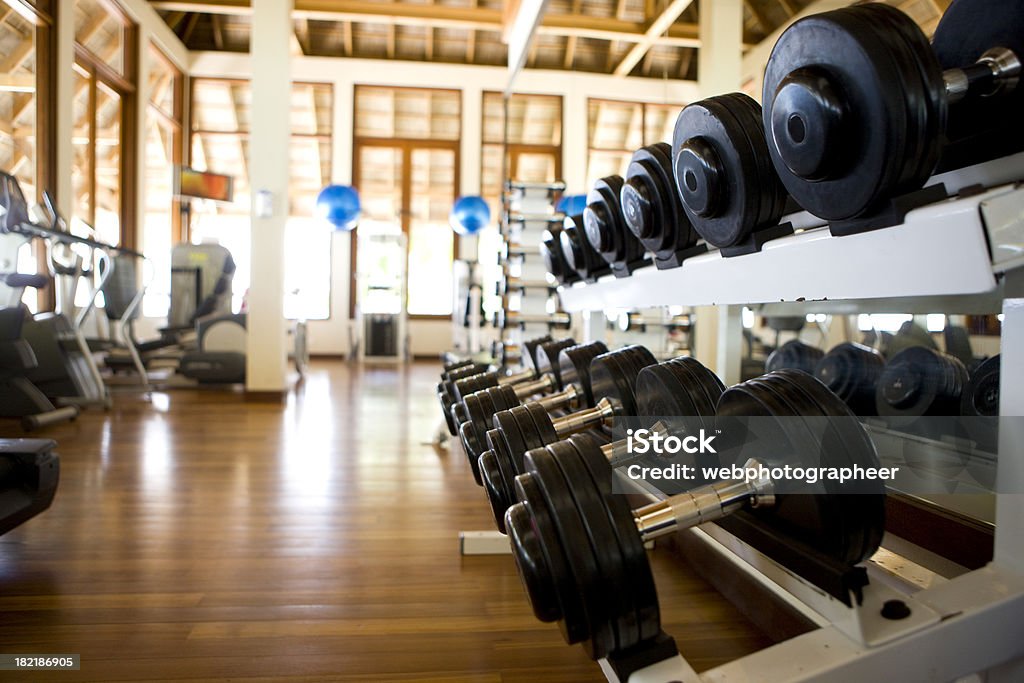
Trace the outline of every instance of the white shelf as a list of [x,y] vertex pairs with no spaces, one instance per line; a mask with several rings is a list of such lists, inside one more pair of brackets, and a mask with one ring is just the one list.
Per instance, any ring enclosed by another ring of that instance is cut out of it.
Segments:
[[[659,271],[647,267],[624,279],[605,278],[597,283],[558,288],[564,308],[569,312],[676,305],[761,304],[784,302],[826,302],[836,300],[887,300],[888,305],[909,297],[969,297],[993,307],[1000,298],[981,207],[995,197],[1004,208],[1009,201],[1024,209],[1024,188],[1006,184],[976,195],[927,206],[911,212],[903,225],[850,236],[833,237],[826,228],[810,229],[767,243],[761,252],[725,259],[717,250],[687,260],[681,268]],[[924,299],[919,305],[931,305]]]

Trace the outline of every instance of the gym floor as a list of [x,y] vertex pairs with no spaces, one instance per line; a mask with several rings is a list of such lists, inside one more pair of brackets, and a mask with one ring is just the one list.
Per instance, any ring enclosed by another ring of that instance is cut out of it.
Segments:
[[[53,508],[0,539],[0,642],[5,653],[80,653],[81,672],[58,674],[58,680],[133,680],[328,678],[332,680],[528,681],[604,680],[579,647],[565,646],[555,626],[533,618],[510,557],[459,557],[457,531],[492,529],[486,503],[457,444],[451,454],[436,451],[428,442],[441,417],[432,391],[440,366],[420,363],[405,369],[360,369],[339,361],[320,361],[285,404],[247,402],[243,395],[214,391],[157,392],[150,402],[122,393],[109,413],[90,412],[45,434],[59,442],[63,476]],[[734,607],[668,552],[652,553],[666,629],[699,671],[771,644]]]

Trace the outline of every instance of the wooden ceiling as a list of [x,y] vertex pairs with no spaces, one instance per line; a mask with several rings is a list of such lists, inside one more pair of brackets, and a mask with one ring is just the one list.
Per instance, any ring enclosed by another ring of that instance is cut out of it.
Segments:
[[[499,66],[507,62],[506,46],[502,43],[503,0],[418,0],[391,2],[384,0],[295,0],[293,52],[302,55],[403,60]],[[701,0],[551,0],[529,54],[526,68],[565,70],[656,78],[695,79],[699,45],[698,20]],[[248,52],[251,5],[247,0],[150,0],[151,4],[190,50]],[[814,0],[744,0],[744,41],[747,46],[758,44]],[[908,12],[930,34],[950,0],[886,0]]]
[[[506,46],[502,43],[503,2],[499,0],[429,0],[394,2],[370,0],[295,0],[293,50],[300,55],[388,59],[500,66],[507,62]],[[551,0],[528,58],[527,68],[567,70],[658,78],[696,78],[699,0]],[[249,0],[150,0],[161,16],[191,50],[248,52],[250,24]],[[812,0],[745,0],[744,42],[757,44]],[[668,30],[656,34],[667,22]]]

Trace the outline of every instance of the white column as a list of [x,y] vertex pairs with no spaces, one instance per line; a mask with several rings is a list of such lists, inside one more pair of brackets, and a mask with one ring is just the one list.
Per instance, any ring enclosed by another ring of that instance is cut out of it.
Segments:
[[714,0],[714,2],[701,2],[699,16],[699,32],[702,46],[699,50],[698,86],[702,97],[706,97],[736,91],[740,88],[742,75],[743,17],[743,7],[742,0]]
[[[743,10],[742,0],[717,0],[700,4],[699,27],[701,46],[698,52],[698,88],[702,98],[737,91],[741,86]],[[715,371],[725,383],[738,383],[742,352],[742,326],[740,322],[740,307],[698,307],[695,312],[697,321],[697,347],[700,360]]]
[[[462,109],[460,151],[460,180],[459,195],[481,195],[482,137],[482,108],[483,90],[478,87],[467,87],[462,90]],[[473,236],[459,238],[459,258],[470,260],[477,260],[479,237]],[[498,225],[501,216],[491,215],[491,225]]]
[[589,189],[586,185],[586,178],[588,151],[588,123],[587,96],[574,81],[563,99],[563,179],[566,183],[567,194],[585,194]]
[[1023,444],[1024,387],[1019,380],[1024,369],[1024,299],[1014,298],[1004,300],[1001,342],[1000,413],[1001,417],[997,466],[997,496],[994,562],[1004,568],[1024,572],[1024,462]]
[[253,197],[251,228],[251,262],[252,274],[249,295],[247,358],[247,390],[279,392],[286,390],[286,328],[283,313],[284,271],[284,231],[289,210],[290,76],[290,42],[292,27],[291,12],[293,4],[291,0],[253,0],[251,51],[252,57],[252,93],[250,149],[250,174]]

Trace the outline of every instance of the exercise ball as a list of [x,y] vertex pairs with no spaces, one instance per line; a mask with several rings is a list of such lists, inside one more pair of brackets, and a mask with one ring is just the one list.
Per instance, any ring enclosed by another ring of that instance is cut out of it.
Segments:
[[457,199],[449,216],[449,222],[453,230],[458,234],[464,236],[475,234],[490,223],[490,210],[486,201],[481,196],[462,196]]
[[316,216],[330,223],[338,231],[349,231],[355,228],[361,213],[361,206],[358,191],[351,186],[341,185],[329,185],[319,193],[316,203]]
[[583,194],[578,194],[574,195],[563,195],[556,205],[556,210],[569,216],[581,215],[586,207],[586,203],[587,195]]

